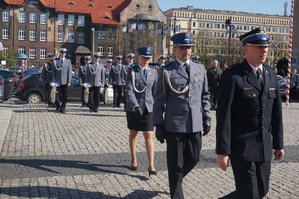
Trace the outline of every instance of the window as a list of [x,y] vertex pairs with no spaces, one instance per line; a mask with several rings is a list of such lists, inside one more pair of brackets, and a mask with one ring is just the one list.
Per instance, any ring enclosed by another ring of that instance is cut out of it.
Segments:
[[20,12],[19,15],[19,23],[26,23],[26,13],[24,12]]
[[36,13],[30,13],[29,16],[29,23],[36,23]]
[[40,51],[40,59],[45,59],[46,57],[46,50],[47,52],[46,48],[41,48]]
[[19,47],[18,49],[18,53],[24,53],[25,55],[25,47]]
[[9,11],[8,10],[4,10],[2,13],[2,21],[5,22],[9,22],[10,18],[9,15]]
[[29,51],[29,59],[36,59],[36,49],[34,48],[30,48]]
[[64,32],[58,32],[57,38],[57,42],[63,42],[64,40]]
[[80,27],[84,27],[85,25],[85,16],[78,16],[78,26]]
[[109,48],[108,46],[108,53],[107,51],[108,55],[109,55],[113,56],[114,54],[114,48],[110,46]]
[[2,28],[2,39],[9,39],[10,35],[10,33],[9,28]]
[[3,46],[3,50],[2,53],[3,51],[3,56],[6,57],[7,55],[8,49],[10,49],[6,46]]
[[57,24],[60,25],[64,25],[64,14],[58,14]]
[[32,41],[36,41],[36,30],[29,30],[29,40]]
[[84,44],[85,40],[85,36],[84,32],[79,32],[78,35],[78,43],[80,44]]
[[74,32],[69,32],[68,35],[68,41],[66,42],[70,43],[74,43]]
[[74,26],[74,15],[68,15],[68,26]]
[[25,35],[25,30],[23,29],[19,29],[18,32],[18,39],[21,40],[25,40],[26,34]]
[[47,41],[47,31],[45,30],[40,30],[40,41]]
[[98,46],[98,51],[103,57],[104,55],[104,47],[102,46]]
[[47,24],[47,13],[41,13],[40,16],[40,24]]
[[99,30],[98,33],[98,37],[99,41],[100,39],[105,40],[106,36],[106,32],[103,30]]

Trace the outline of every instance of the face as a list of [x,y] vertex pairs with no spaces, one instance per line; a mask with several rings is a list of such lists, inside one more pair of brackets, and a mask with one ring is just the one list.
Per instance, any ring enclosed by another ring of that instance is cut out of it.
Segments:
[[246,45],[243,47],[244,53],[246,58],[249,63],[255,66],[258,66],[264,63],[265,63],[268,54],[268,50],[269,48],[265,46],[254,46]]
[[158,62],[160,63],[158,64],[164,64],[166,60],[167,59],[161,58],[160,58]]
[[190,60],[190,58],[192,54],[192,47],[190,46],[180,46],[176,45],[178,46],[174,46],[174,53],[177,59],[183,62],[186,62],[189,58]]
[[66,55],[66,53],[61,52],[60,55],[61,58],[64,58]]
[[140,55],[138,57],[138,63],[141,67],[145,67],[149,65],[151,58],[152,57],[144,57]]
[[218,61],[217,60],[213,60],[212,63],[213,68],[214,67],[218,67]]
[[95,62],[99,62],[100,61],[100,57],[94,56],[94,60]]
[[116,59],[116,64],[121,64],[122,62],[122,60],[118,59]]
[[128,63],[133,63],[134,59],[135,58],[128,57],[127,59]]

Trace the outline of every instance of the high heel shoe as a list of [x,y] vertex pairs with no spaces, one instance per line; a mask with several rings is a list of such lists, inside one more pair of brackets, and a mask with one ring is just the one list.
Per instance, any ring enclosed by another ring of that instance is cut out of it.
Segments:
[[130,167],[131,170],[136,171],[138,167],[136,164],[136,166],[132,165]]
[[149,176],[153,175],[157,175],[157,171],[152,171],[148,170],[148,172]]

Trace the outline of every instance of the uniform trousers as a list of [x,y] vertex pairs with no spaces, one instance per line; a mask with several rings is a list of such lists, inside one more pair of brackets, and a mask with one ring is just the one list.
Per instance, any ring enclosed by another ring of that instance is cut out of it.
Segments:
[[232,157],[230,158],[234,175],[237,195],[237,198],[248,199],[260,199],[264,197],[268,193],[269,189],[269,183],[271,168],[271,159],[265,162],[243,161]]
[[122,94],[123,85],[113,85],[113,102],[114,106],[117,105],[115,106],[120,106],[120,105]]
[[45,99],[48,105],[51,105],[52,104],[50,100],[51,91],[52,87],[51,88],[50,83],[46,82],[45,85]]
[[167,132],[167,139],[166,137],[167,145],[167,160],[169,181],[170,193],[172,199],[182,199],[184,198],[183,194],[182,183],[183,178],[195,167],[198,162],[200,158],[200,152],[202,144],[202,138],[200,132],[192,133],[181,133]]
[[88,105],[89,107],[94,109],[98,109],[99,105],[100,89],[100,87],[92,86],[94,87],[90,87],[89,90],[89,100]]
[[56,108],[59,108],[65,110],[66,106],[67,98],[67,86],[68,88],[67,84],[65,85],[61,85],[57,87],[56,103]]
[[82,106],[85,105],[87,104],[84,102],[84,95],[85,87],[81,86],[81,98]]

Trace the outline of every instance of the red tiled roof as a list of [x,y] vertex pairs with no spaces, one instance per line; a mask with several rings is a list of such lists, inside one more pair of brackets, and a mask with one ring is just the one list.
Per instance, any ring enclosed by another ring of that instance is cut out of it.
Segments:
[[4,0],[5,3],[15,5],[21,5],[26,2],[25,1],[25,0]]
[[[39,0],[41,4],[42,4],[46,7],[55,9],[57,12],[68,13],[76,13],[89,14],[91,15],[92,23],[99,24],[115,24],[115,25],[120,23],[119,15],[122,10],[128,6],[131,0]],[[8,4],[20,5],[23,4],[25,0],[3,0]]]

